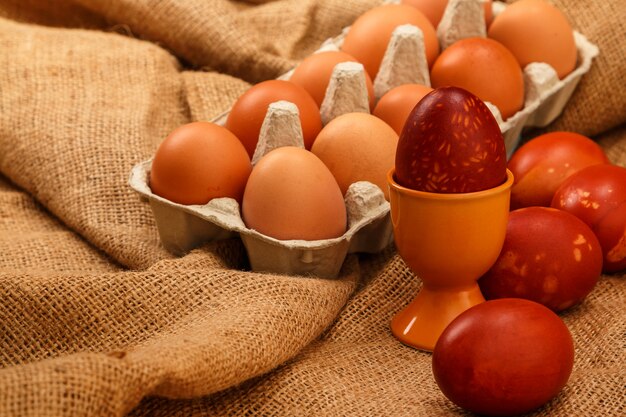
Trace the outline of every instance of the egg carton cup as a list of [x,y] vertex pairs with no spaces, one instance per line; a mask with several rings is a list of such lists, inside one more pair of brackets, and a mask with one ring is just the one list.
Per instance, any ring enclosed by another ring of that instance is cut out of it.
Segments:
[[[143,199],[149,201],[155,218],[160,238],[165,248],[178,257],[207,242],[239,236],[245,246],[252,271],[332,278],[336,278],[347,254],[356,252],[375,253],[381,251],[393,241],[393,233],[389,213],[390,207],[379,187],[367,181],[361,181],[351,184],[344,198],[347,214],[347,230],[342,236],[332,239],[310,241],[302,240],[280,240],[267,236],[247,227],[242,219],[238,202],[231,198],[214,198],[204,205],[183,205],[168,200],[153,193],[149,185],[150,171],[152,159],[135,165],[131,172],[129,184]],[[266,153],[280,146],[291,146],[304,147],[297,107],[292,103],[281,101],[270,105],[261,130],[260,139],[252,159],[255,163]]]

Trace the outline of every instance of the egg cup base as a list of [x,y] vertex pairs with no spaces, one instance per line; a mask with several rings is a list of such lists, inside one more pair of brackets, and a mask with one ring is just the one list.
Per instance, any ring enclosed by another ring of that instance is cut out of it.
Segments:
[[426,351],[432,352],[439,337],[443,331],[453,319],[466,310],[473,306],[481,303],[485,300],[477,284],[457,289],[442,289],[423,287],[413,301],[406,307],[395,315],[391,322],[391,332],[400,342],[411,347]]

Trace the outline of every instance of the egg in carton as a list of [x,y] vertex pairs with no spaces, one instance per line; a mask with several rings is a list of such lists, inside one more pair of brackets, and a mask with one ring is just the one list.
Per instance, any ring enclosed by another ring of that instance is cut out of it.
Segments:
[[[153,193],[149,185],[150,170],[152,159],[138,164],[133,168],[129,181],[131,187],[150,203],[162,243],[167,250],[177,255],[181,255],[206,242],[239,236],[244,244],[253,271],[333,278],[337,276],[348,253],[360,252],[373,253],[381,251],[394,240],[389,214],[390,206],[379,187],[367,181],[361,181],[351,184],[344,197],[347,214],[347,231],[339,238],[310,241],[302,240],[280,240],[262,234],[246,226],[242,219],[238,203],[233,198],[216,198],[203,205],[184,205],[172,202]],[[344,63],[337,66],[330,82],[322,109],[323,118],[327,121],[343,113],[355,111],[369,111],[368,99],[362,64]],[[253,165],[270,151],[281,146],[296,146],[304,149],[304,145],[298,107],[286,100],[270,104],[262,126],[256,150],[252,158]],[[213,121],[218,124],[224,124],[226,114]],[[355,95],[355,89],[362,92]]]
[[[583,75],[590,70],[593,58],[599,54],[598,48],[579,32],[573,31],[574,39],[578,54],[576,68],[561,80],[554,69],[546,63],[532,63],[523,68],[524,88],[524,107],[505,121],[496,106],[491,103],[486,103],[496,118],[503,134],[508,156],[512,154],[519,142],[522,130],[526,127],[545,127],[560,115]],[[411,25],[401,25],[393,32],[376,78],[373,82],[377,100],[391,89],[400,85],[413,83],[431,86],[422,30]],[[472,37],[486,37],[483,0],[449,0],[442,18],[436,30],[440,46],[442,50],[459,40]],[[321,49],[340,49],[350,28],[346,26],[340,35],[324,42]],[[507,7],[504,2],[494,1],[492,5],[494,18]],[[399,4],[400,0],[387,0],[381,4]]]

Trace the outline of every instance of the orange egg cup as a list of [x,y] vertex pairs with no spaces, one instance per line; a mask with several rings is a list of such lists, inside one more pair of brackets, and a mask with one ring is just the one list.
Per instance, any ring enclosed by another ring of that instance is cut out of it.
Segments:
[[423,282],[423,287],[413,301],[393,317],[391,327],[393,335],[403,343],[416,348],[431,351],[442,332],[453,319],[468,308],[485,301],[476,282],[495,262],[503,246],[508,218],[511,187],[513,183],[513,174],[507,170],[507,180],[497,187],[477,192],[449,194],[418,191],[406,188],[396,183],[393,168],[387,175],[390,192],[391,218],[393,224],[395,245],[400,255],[409,267]]

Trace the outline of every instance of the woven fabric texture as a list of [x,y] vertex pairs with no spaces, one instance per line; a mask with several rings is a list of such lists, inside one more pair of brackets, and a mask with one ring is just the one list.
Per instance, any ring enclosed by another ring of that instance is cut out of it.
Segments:
[[[126,185],[132,165],[149,158],[171,130],[188,121],[209,120],[224,112],[250,84],[280,75],[379,1],[369,0],[188,0],[184,1],[113,0],[0,0],[0,416],[410,415],[415,416],[470,415],[448,401],[435,385],[430,366],[431,355],[403,346],[390,334],[389,319],[415,296],[421,285],[392,247],[376,255],[348,255],[337,280],[249,272],[244,245],[237,239],[207,244],[178,259],[162,248],[150,208]],[[625,415],[626,355],[625,274],[604,275],[585,302],[561,314],[574,338],[576,353],[574,372],[562,394],[535,412],[536,416],[621,416]],[[553,0],[576,27],[601,49],[561,116],[546,130],[572,130],[595,137],[613,162],[626,167],[626,44],[626,6],[621,2],[588,2],[581,0]]]

